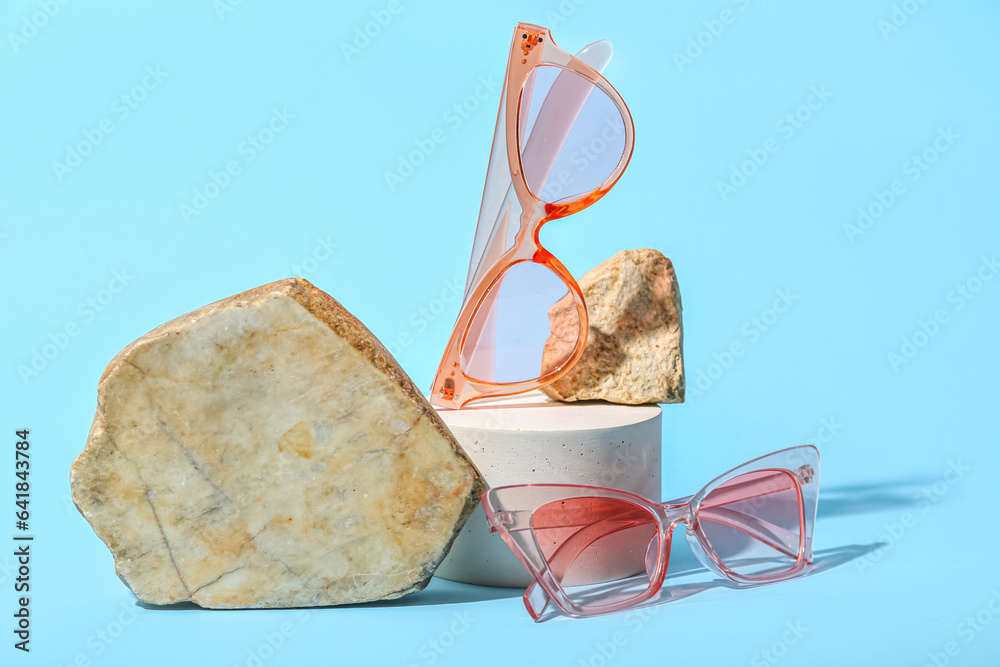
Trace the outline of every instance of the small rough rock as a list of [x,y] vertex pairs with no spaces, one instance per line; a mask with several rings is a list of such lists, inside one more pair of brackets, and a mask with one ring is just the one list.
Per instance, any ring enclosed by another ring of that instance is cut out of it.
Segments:
[[[566,401],[598,399],[621,404],[683,403],[685,390],[682,343],[682,312],[680,292],[671,261],[655,249],[622,250],[586,274],[579,282],[587,308],[589,319],[588,339],[582,356],[564,376],[541,389],[549,397]],[[576,317],[574,304],[568,295],[549,309],[551,335],[546,344],[542,365],[544,371],[568,356],[575,343],[576,328],[566,326],[565,320]]]
[[86,447],[71,467],[72,500],[113,554],[118,575],[140,600],[158,605],[189,601],[211,608],[249,608],[329,605],[395,598],[424,588],[479,499],[485,484],[445,425],[380,342],[333,298],[302,279],[286,279],[209,305],[162,325],[125,348],[108,366],[98,386],[98,408]]

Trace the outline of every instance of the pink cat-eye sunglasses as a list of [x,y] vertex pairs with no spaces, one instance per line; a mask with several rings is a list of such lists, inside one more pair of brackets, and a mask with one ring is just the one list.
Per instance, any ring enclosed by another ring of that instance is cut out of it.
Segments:
[[521,22],[514,32],[463,302],[460,313],[432,385],[430,403],[441,408],[461,408],[472,401],[527,392],[549,384],[565,374],[583,353],[588,333],[587,313],[581,289],[564,265],[541,245],[539,234],[543,224],[580,212],[600,199],[616,184],[629,162],[634,144],[634,125],[623,98],[599,72],[610,57],[611,45],[604,41],[590,45],[574,56],[557,46],[546,28]]
[[551,601],[570,617],[584,617],[620,611],[650,601],[662,587],[667,571],[673,529],[682,523],[691,549],[705,567],[740,587],[777,582],[800,575],[812,561],[812,534],[816,514],[819,480],[819,452],[814,446],[808,445],[781,450],[747,462],[712,480],[693,496],[660,503],[627,492],[599,487],[554,484],[504,486],[489,490],[481,499],[492,532],[499,533],[535,579],[522,596],[527,610],[537,622]]

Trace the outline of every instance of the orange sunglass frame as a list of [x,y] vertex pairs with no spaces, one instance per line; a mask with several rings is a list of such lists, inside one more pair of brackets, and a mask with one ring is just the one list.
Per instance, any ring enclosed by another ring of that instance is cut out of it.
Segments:
[[[507,162],[511,181],[522,210],[513,246],[506,250],[471,288],[465,299],[431,388],[430,403],[443,408],[461,408],[475,400],[519,394],[543,387],[564,375],[581,356],[586,344],[589,325],[586,306],[580,287],[564,265],[541,245],[538,237],[540,229],[546,222],[573,214],[591,205],[610,190],[622,175],[631,157],[634,143],[634,127],[630,112],[619,94],[604,77],[591,66],[557,46],[546,28],[521,22],[515,31],[508,61],[500,110],[505,120],[502,126],[498,121],[496,131],[505,131]],[[608,96],[621,114],[624,125],[624,152],[616,167],[600,186],[571,200],[547,204],[530,191],[523,172],[520,149],[524,124],[520,116],[522,93],[532,71],[539,65],[560,67],[584,78]],[[538,263],[552,271],[564,282],[578,309],[580,330],[575,348],[562,364],[549,372],[536,378],[517,382],[492,382],[466,376],[462,368],[462,354],[473,322],[486,297],[512,266],[527,261]]]

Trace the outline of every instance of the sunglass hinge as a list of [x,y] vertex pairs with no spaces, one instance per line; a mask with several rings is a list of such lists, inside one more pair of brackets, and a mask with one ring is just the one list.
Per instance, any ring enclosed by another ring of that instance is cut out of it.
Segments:
[[809,464],[805,464],[796,469],[796,473],[803,484],[809,484],[815,476],[815,471]]
[[497,512],[494,516],[495,523],[506,526],[513,524],[514,520],[514,517],[512,513],[507,511]]

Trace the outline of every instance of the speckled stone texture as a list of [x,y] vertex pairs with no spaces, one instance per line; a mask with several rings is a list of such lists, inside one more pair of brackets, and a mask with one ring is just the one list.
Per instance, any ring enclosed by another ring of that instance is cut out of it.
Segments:
[[[587,307],[589,319],[588,338],[584,353],[566,375],[541,389],[549,397],[566,401],[597,399],[626,404],[683,402],[685,389],[683,362],[682,308],[679,288],[671,261],[655,249],[622,250],[584,275],[579,282]],[[564,320],[576,317],[572,301],[568,295],[549,309],[551,334],[546,344],[542,365],[543,373],[567,357],[575,344],[576,327],[567,327]],[[564,334],[569,328],[573,335]]]
[[424,588],[479,499],[484,483],[441,420],[378,340],[335,300],[303,279],[289,279],[261,287],[209,305],[156,328],[123,350],[107,368],[98,386],[98,408],[86,447],[71,468],[73,501],[114,555],[117,574],[142,601],[157,605],[189,600],[211,608],[317,606],[395,598]]

